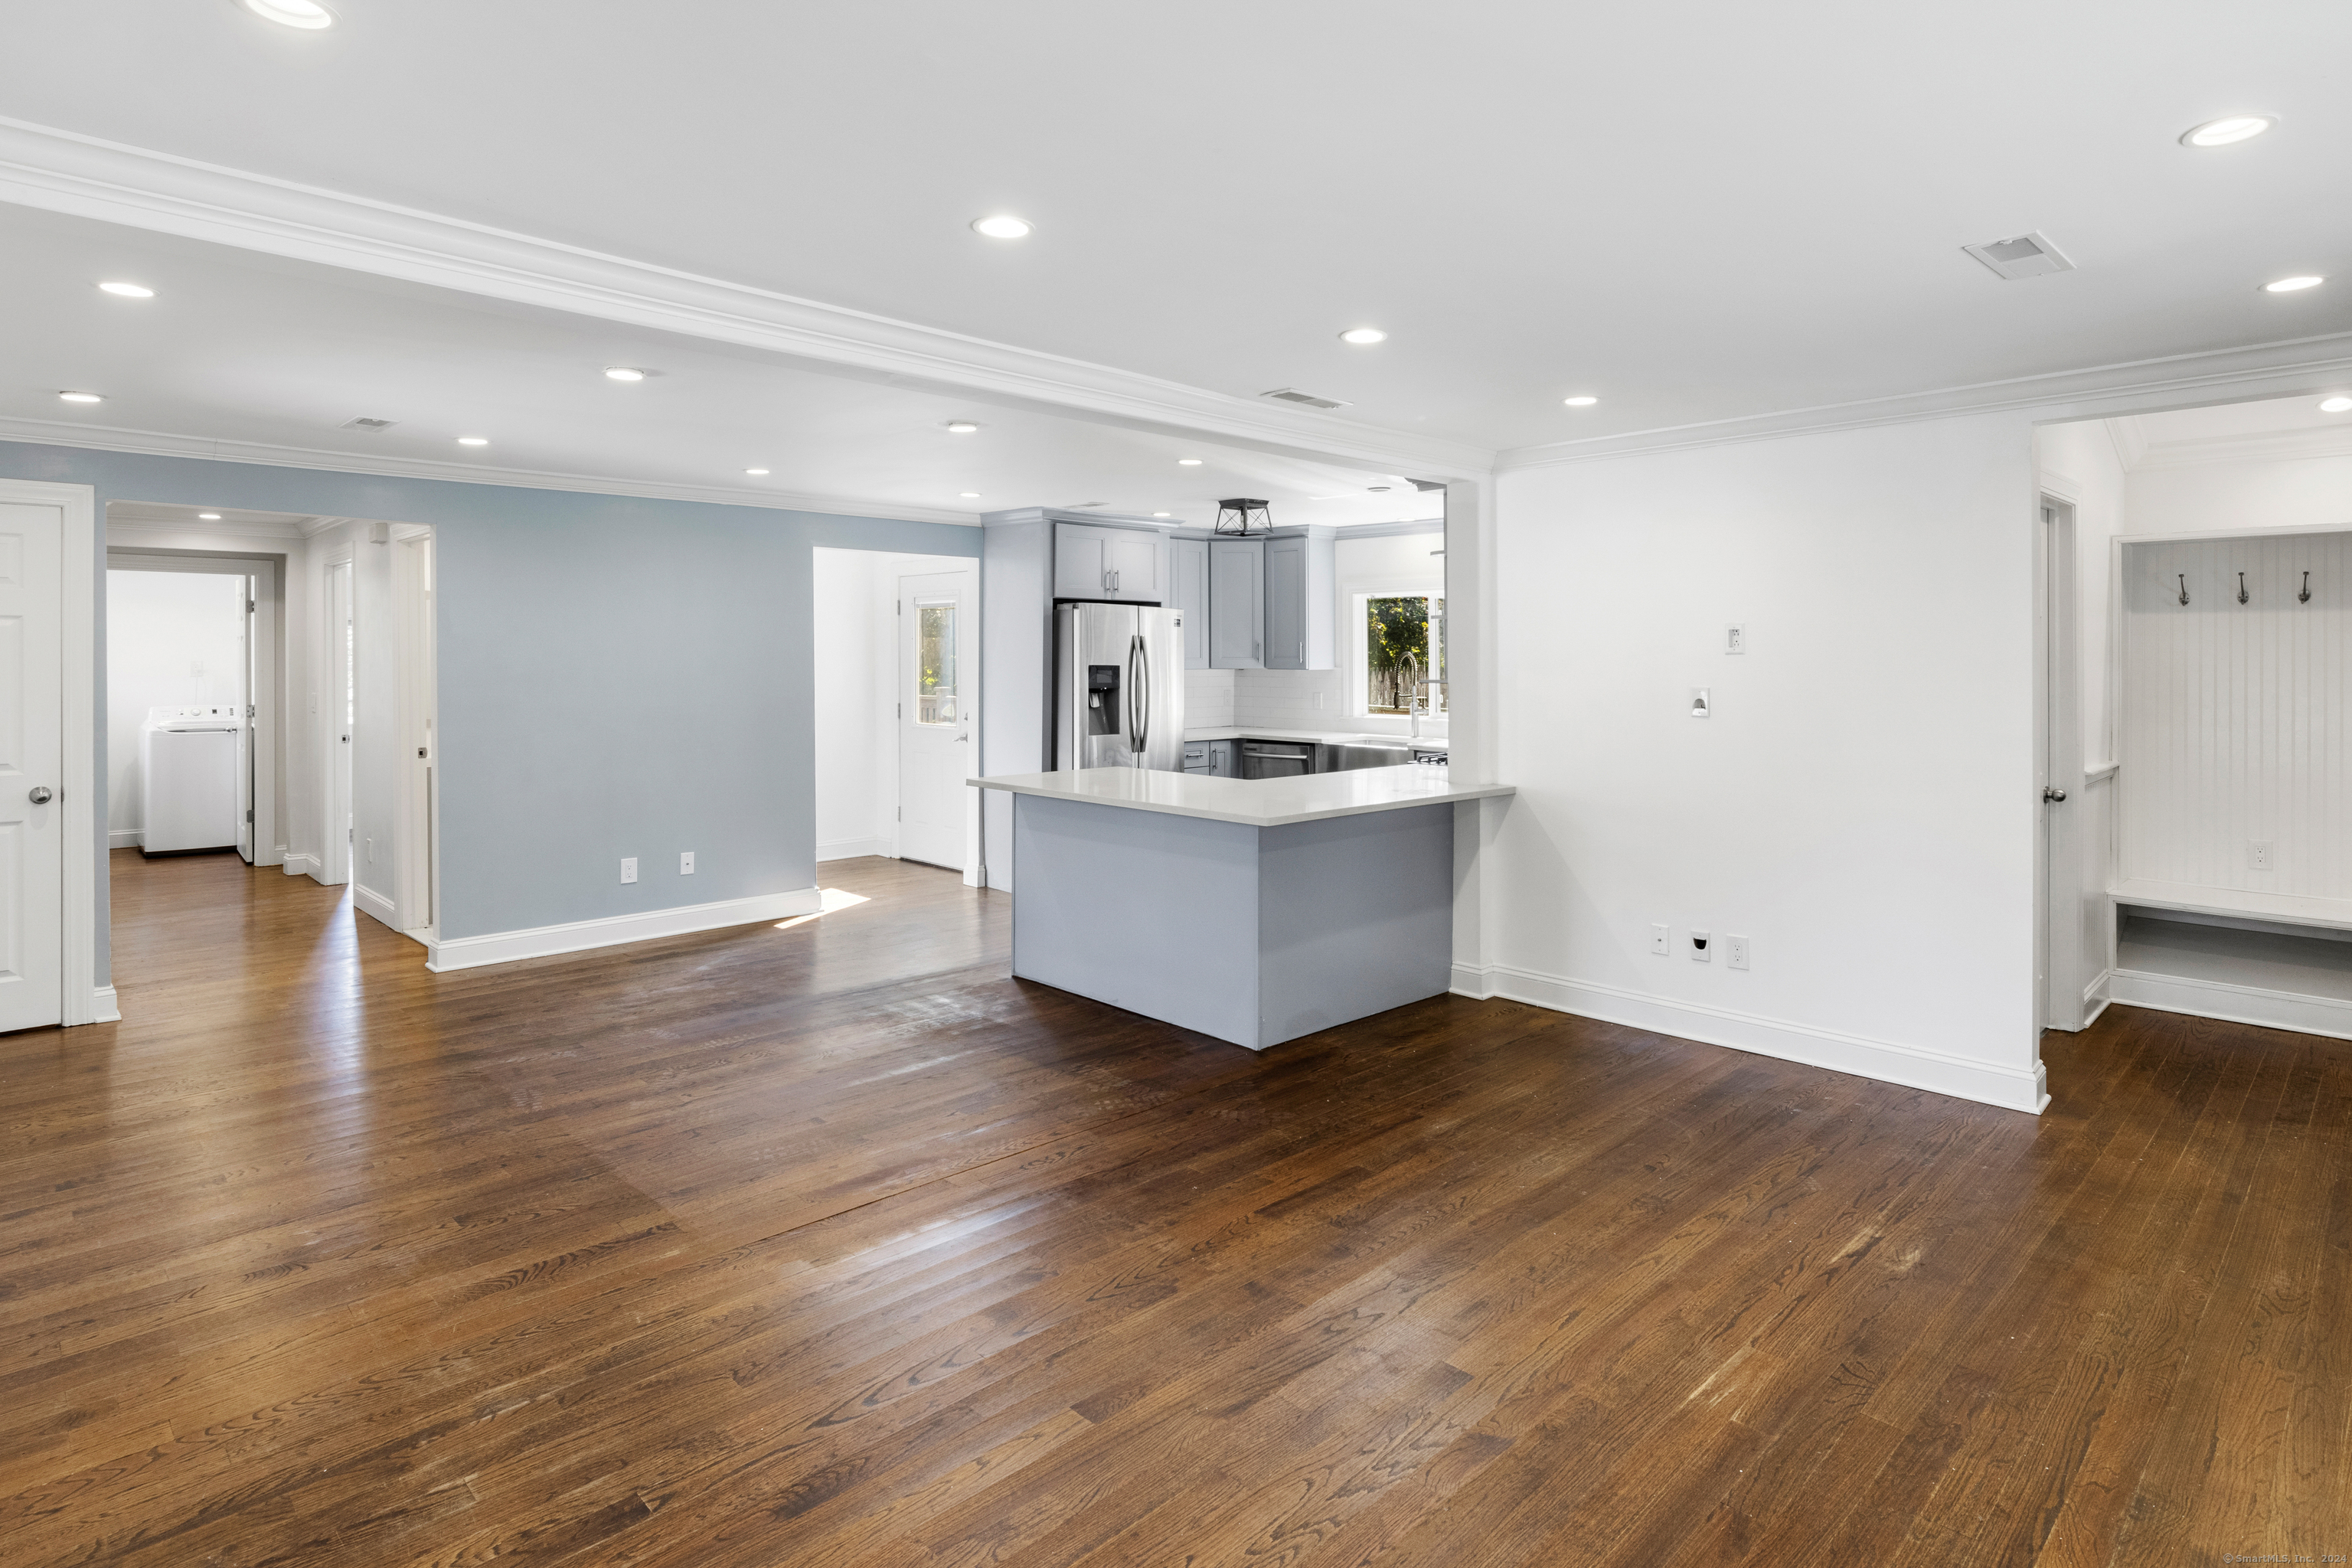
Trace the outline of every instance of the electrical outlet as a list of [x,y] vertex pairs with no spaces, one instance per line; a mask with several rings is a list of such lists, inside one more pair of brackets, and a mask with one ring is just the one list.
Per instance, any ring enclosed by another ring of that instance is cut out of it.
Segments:
[[1746,650],[1744,624],[1730,624],[1726,630],[1724,651],[1726,655],[1742,655]]
[[623,858],[620,862],[620,881],[625,884],[635,883],[637,879],[637,861],[635,858]]
[[1710,932],[1694,930],[1690,932],[1691,956],[1695,962],[1710,963],[1712,958]]
[[1691,717],[1704,719],[1711,717],[1711,697],[1709,689],[1702,687],[1691,689],[1689,710]]
[[2249,845],[2248,865],[2251,869],[2261,871],[2273,869],[2273,843],[2269,841],[2252,841]]
[[1727,967],[1733,970],[1746,971],[1750,968],[1750,938],[1728,934],[1725,940]]
[[679,875],[693,875],[695,870],[695,856],[693,851],[680,852],[679,862]]
[[1651,927],[1650,951],[1654,955],[1667,956],[1670,952],[1670,932],[1668,925],[1662,923],[1654,923]]

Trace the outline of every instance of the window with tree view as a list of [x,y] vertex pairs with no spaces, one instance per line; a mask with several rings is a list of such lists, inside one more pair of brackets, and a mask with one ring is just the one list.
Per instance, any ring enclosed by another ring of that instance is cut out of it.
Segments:
[[1373,714],[1402,714],[1411,711],[1417,693],[1428,712],[1445,711],[1444,654],[1444,598],[1433,595],[1373,595],[1366,597],[1366,674],[1365,710]]
[[956,605],[952,602],[942,604],[918,604],[918,705],[917,722],[929,725],[952,725],[957,723]]

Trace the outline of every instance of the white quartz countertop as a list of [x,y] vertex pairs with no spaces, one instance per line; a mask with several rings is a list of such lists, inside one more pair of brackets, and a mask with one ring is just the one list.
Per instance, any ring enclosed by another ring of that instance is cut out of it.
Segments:
[[1105,768],[967,779],[969,784],[1013,793],[1267,827],[1436,804],[1514,795],[1517,786],[1496,784],[1455,786],[1445,767],[1410,764],[1282,778],[1246,780],[1148,770]]
[[1187,742],[1242,739],[1295,742],[1318,742],[1337,744],[1381,744],[1414,747],[1436,751],[1446,750],[1447,742],[1444,735],[1412,738],[1402,735],[1305,731],[1258,726],[1244,727],[1226,726],[1223,727],[1186,729],[1183,738]]

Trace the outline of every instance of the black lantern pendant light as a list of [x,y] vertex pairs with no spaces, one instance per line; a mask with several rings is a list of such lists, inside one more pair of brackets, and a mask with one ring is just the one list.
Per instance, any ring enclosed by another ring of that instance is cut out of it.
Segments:
[[1248,536],[1270,532],[1273,527],[1268,501],[1261,499],[1234,498],[1221,500],[1213,531],[1222,535]]

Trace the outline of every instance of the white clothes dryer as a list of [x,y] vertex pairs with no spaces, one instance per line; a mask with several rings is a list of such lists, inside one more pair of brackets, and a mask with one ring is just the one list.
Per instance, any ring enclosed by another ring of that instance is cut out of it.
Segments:
[[241,762],[243,719],[236,707],[218,706],[152,707],[141,734],[142,852],[152,855],[237,847],[240,790],[236,773]]

